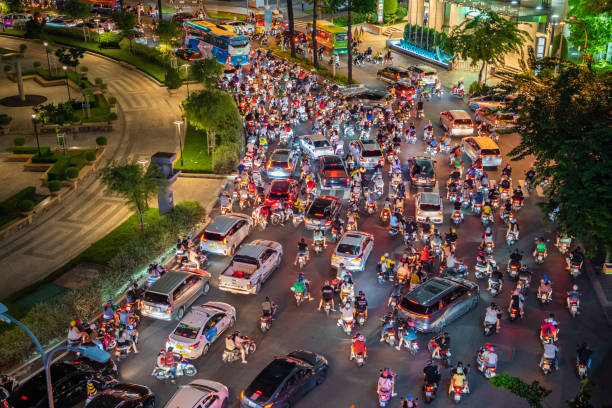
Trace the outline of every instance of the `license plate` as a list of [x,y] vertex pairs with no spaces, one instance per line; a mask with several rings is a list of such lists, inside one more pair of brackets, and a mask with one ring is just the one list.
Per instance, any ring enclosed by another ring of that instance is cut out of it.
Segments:
[[213,243],[209,244],[210,247],[216,247],[216,244],[211,244]]
[[183,346],[177,345],[173,348],[180,350],[184,349],[183,348]]
[[180,352],[179,354],[184,357],[188,357],[189,355],[189,353],[184,352]]

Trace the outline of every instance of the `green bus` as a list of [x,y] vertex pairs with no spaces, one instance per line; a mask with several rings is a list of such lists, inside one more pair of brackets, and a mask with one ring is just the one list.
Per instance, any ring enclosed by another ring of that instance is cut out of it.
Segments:
[[[317,20],[317,29],[316,33],[317,41],[321,46],[324,46],[327,51],[334,54],[343,54],[348,52],[348,36],[346,28],[339,27],[326,20]],[[307,29],[309,35],[312,31],[312,23],[307,23]]]

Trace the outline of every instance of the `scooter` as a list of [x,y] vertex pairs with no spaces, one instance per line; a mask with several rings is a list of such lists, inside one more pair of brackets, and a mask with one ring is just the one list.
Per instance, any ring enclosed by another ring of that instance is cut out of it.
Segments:
[[463,387],[455,386],[453,391],[451,397],[455,402],[457,404],[460,402],[462,394],[463,394]]
[[490,287],[489,292],[492,297],[496,297],[501,291],[501,284],[498,282],[494,282],[490,284]]
[[342,317],[342,318],[338,320],[338,326],[342,328],[347,335],[350,335],[352,331],[354,325],[354,321],[352,317],[348,318]]
[[481,357],[483,351],[482,349],[477,353],[477,357],[476,357],[478,369],[483,374],[486,379],[490,379],[496,375],[496,367],[494,366],[487,366],[482,362]]
[[572,317],[576,317],[577,314],[579,314],[579,309],[577,300],[570,300],[569,306],[569,310],[570,314]]
[[463,221],[463,216],[461,212],[462,211],[454,211],[451,217],[452,220],[455,225],[457,225]]
[[542,293],[538,288],[538,292],[537,297],[539,301],[541,306],[543,306],[546,304],[551,302],[552,300],[552,291],[547,293]]
[[354,358],[355,362],[358,367],[362,367],[364,365],[365,361],[365,357],[363,353],[358,353],[358,354],[354,356]]
[[358,312],[357,315],[357,323],[359,326],[363,326],[364,325],[366,321],[365,312]]
[[437,386],[434,384],[430,384],[432,383],[425,382],[423,386],[424,400],[427,403],[429,403],[435,399],[437,395]]
[[305,265],[307,261],[307,257],[305,253],[301,253],[297,255],[297,262],[299,269],[302,269]]
[[485,321],[484,324],[484,335],[488,337],[489,336],[495,333],[496,333],[496,323],[492,323]]
[[[236,348],[232,350],[225,349],[222,355],[222,361],[225,363],[231,363],[236,361],[241,360],[241,354],[240,349]],[[254,353],[256,349],[256,345],[255,341],[243,335],[243,347],[245,351],[245,356]]]
[[294,292],[294,296],[296,303],[298,307],[300,306],[304,299],[304,292],[296,292],[298,291]]
[[577,264],[571,263],[570,268],[570,276],[574,279],[576,279],[581,273],[582,262],[581,264]]
[[544,375],[547,375],[552,372],[552,368],[554,363],[554,359],[544,358],[541,365],[540,366]]
[[512,247],[516,242],[516,236],[514,232],[508,232],[506,236],[506,240],[507,244],[508,247]]
[[[176,377],[183,376],[194,376],[197,374],[197,370],[195,366],[187,361],[187,359],[177,354],[174,354],[178,361],[175,365],[176,369],[174,376]],[[169,372],[171,367],[162,367],[156,366],[151,374],[158,380],[167,380],[172,378]]]
[[520,262],[514,263],[516,262],[510,262],[507,269],[508,271],[509,276],[513,279],[517,279],[518,275],[519,275],[519,271],[521,267]]
[[320,254],[323,250],[323,241],[321,240],[316,240],[314,243],[314,251],[316,254]]

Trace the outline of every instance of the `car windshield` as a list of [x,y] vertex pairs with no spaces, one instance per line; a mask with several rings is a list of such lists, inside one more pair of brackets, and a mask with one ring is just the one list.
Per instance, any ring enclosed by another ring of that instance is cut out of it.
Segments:
[[434,169],[431,161],[429,160],[421,159],[417,159],[416,162],[419,171],[415,173],[417,174],[415,175],[419,175],[423,177],[432,178],[434,177]]
[[457,125],[472,125],[472,123],[471,119],[467,119],[468,118],[464,119],[455,119],[454,122]]
[[429,204],[421,203],[420,205],[420,209],[423,211],[429,212],[434,211],[439,211],[440,209],[440,205],[433,204]]
[[340,33],[335,35],[335,40],[338,41],[347,41],[348,37],[348,35],[343,33]]
[[288,167],[288,163],[286,161],[276,160],[271,160],[271,166],[276,168],[279,167]]
[[176,329],[175,328],[174,334],[181,337],[191,339],[195,339],[199,333],[200,327],[191,326],[186,324],[180,323]]
[[509,121],[513,121],[514,119],[514,115],[512,114],[502,114],[498,115],[498,120]]
[[224,236],[218,233],[205,231],[204,235],[204,239],[214,241],[222,241],[224,238]]
[[354,245],[341,243],[338,245],[337,252],[340,253],[350,255],[358,255],[360,250],[360,247]]
[[289,195],[288,194],[287,192],[270,192],[269,194],[269,198],[274,200],[287,199]]
[[420,304],[412,300],[406,299],[408,298],[404,298],[401,302],[400,304],[401,308],[409,312],[424,315],[428,315],[430,312],[430,308],[426,306]]
[[481,152],[482,155],[487,156],[495,155],[495,156],[500,154],[500,150],[498,149],[482,149]]
[[318,148],[325,148],[330,146],[329,142],[326,140],[317,140],[313,141],[314,146]]
[[239,48],[246,47],[249,43],[250,42],[246,39],[240,40],[236,39],[232,39],[231,42],[231,46],[235,48]]
[[293,370],[295,366],[294,362],[279,358],[273,361],[265,368],[259,374],[245,391],[245,397],[254,399],[253,395],[257,393],[257,402],[263,402],[267,401],[271,398],[278,387]]
[[315,200],[312,205],[310,212],[311,215],[317,217],[324,217],[328,215],[329,215],[330,202],[329,200],[319,199],[320,200]]
[[363,157],[377,157],[382,155],[382,154],[380,150],[364,150],[363,153]]
[[168,304],[168,296],[163,294],[152,292],[147,291],[144,295],[144,300],[151,303],[158,304]]

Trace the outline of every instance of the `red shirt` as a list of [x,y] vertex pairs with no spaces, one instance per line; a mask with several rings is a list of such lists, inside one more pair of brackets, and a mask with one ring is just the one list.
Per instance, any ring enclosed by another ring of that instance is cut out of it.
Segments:
[[354,354],[365,354],[366,352],[366,344],[364,341],[358,340],[354,342],[353,342],[352,346]]

